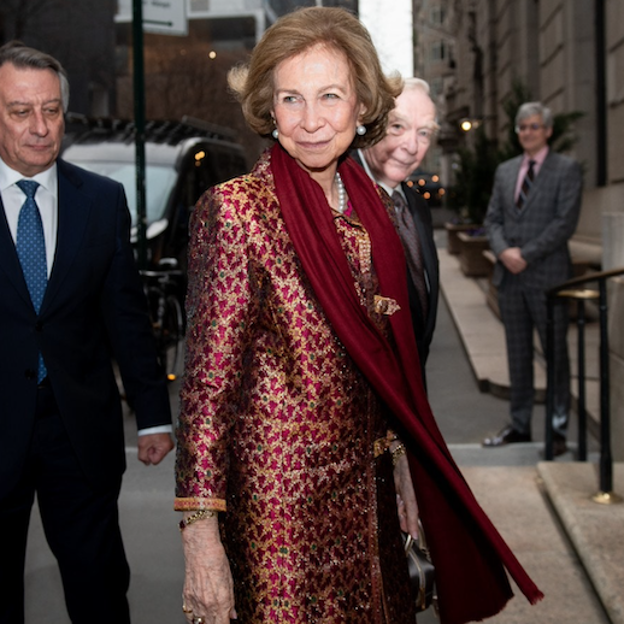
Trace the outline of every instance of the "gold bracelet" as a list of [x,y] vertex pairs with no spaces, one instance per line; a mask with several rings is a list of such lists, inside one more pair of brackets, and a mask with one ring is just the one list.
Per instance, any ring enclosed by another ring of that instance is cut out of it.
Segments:
[[396,466],[400,458],[401,457],[406,454],[406,447],[401,441],[391,452],[393,467],[397,467]]
[[195,522],[207,518],[217,517],[218,512],[214,510],[199,510],[187,518],[180,521],[178,526],[179,526],[180,531],[183,531],[186,527]]

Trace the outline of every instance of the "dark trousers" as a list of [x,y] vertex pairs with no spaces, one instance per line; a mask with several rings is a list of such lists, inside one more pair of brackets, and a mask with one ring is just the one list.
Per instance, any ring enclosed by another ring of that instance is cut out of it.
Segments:
[[[531,421],[534,399],[534,331],[537,331],[544,353],[546,353],[547,310],[546,295],[543,290],[523,288],[519,280],[507,274],[504,283],[499,289],[499,306],[505,329],[510,380],[510,414],[513,427],[521,433],[531,433]],[[567,333],[569,322],[567,302],[563,301],[555,304],[554,313],[555,388],[555,410],[553,424],[555,432],[565,436],[569,417],[570,403],[570,368],[567,344]]]
[[121,480],[105,491],[93,491],[84,476],[71,447],[50,387],[38,389],[37,416],[32,441],[23,472],[15,488],[0,501],[0,624],[21,624],[24,620],[24,570],[27,535],[31,510],[36,492],[46,538],[60,568],[68,614],[73,624],[126,624],[130,622],[127,598],[130,574],[119,529],[117,502]]

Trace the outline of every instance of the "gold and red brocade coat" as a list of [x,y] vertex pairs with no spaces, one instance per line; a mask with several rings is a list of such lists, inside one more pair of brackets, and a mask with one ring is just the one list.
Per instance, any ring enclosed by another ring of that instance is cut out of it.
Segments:
[[[245,624],[322,623],[372,624],[414,622],[399,535],[389,453],[374,459],[374,441],[386,435],[388,425],[379,401],[332,330],[302,270],[277,203],[269,156],[265,153],[251,173],[213,188],[200,199],[194,213],[189,259],[187,358],[178,429],[176,510],[227,509],[221,520],[222,536],[232,568],[239,620]],[[376,284],[371,270],[370,239],[356,221],[336,215],[335,224],[363,300],[371,310]],[[375,318],[382,328],[386,318],[375,314]],[[382,570],[387,588],[382,589]]]

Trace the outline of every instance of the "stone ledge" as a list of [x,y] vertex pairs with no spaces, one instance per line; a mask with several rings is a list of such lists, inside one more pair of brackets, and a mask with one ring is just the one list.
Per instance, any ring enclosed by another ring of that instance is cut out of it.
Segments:
[[568,243],[571,255],[574,263],[585,264],[594,269],[600,270],[602,263],[603,251],[601,242],[587,237],[574,236]]
[[[557,462],[539,462],[537,468],[547,494],[589,577],[599,597],[613,624],[624,624],[624,595],[621,590],[624,585],[624,542],[621,538],[624,521],[624,504],[602,505],[594,502],[591,497],[600,489],[596,465],[584,462],[563,463]],[[617,462],[614,466],[614,489],[616,493],[624,485],[624,464]]]

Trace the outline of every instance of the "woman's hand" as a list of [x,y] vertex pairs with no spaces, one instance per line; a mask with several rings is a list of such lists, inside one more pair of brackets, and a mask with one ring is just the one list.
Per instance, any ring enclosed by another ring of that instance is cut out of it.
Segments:
[[394,475],[395,487],[397,495],[397,504],[401,530],[409,534],[417,540],[419,535],[418,518],[418,508],[410,472],[407,456],[404,454],[397,458],[394,469]]
[[233,582],[229,565],[220,537],[217,518],[207,518],[187,526],[182,532],[183,545],[186,565],[186,572],[183,593],[183,610],[188,623],[197,623],[199,617],[204,624],[229,624],[230,619],[237,619],[234,603]]

